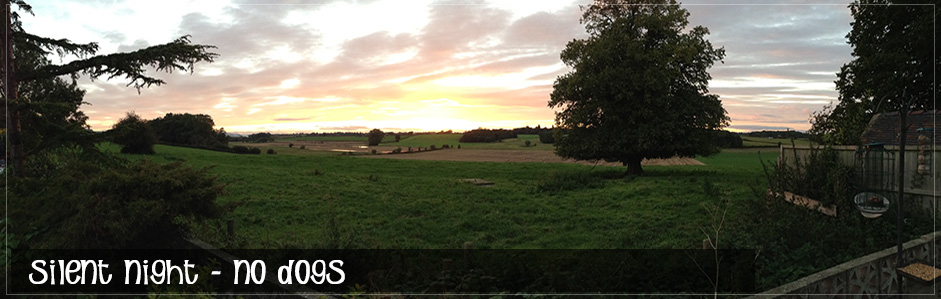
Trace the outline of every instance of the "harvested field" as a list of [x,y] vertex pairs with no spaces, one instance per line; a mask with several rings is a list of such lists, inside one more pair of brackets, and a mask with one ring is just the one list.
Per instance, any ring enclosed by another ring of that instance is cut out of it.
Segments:
[[[589,161],[577,161],[560,157],[553,152],[548,150],[543,151],[539,150],[530,151],[510,150],[479,150],[457,149],[440,150],[415,153],[377,155],[365,155],[359,157],[397,159],[426,160],[457,161],[511,162],[536,162],[559,163],[572,163],[588,165],[621,166],[619,163],[600,161],[595,162]],[[671,158],[669,159],[647,159],[642,162],[643,165],[704,165],[704,163],[692,158]]]

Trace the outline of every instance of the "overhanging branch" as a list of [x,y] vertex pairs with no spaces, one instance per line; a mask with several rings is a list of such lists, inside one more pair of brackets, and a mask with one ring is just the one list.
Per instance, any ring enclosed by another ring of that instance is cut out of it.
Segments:
[[152,67],[159,71],[171,73],[175,70],[193,72],[193,65],[198,62],[211,62],[219,55],[208,50],[217,47],[209,45],[194,45],[190,43],[189,36],[183,36],[170,43],[154,46],[128,53],[120,53],[90,57],[86,59],[77,60],[63,65],[47,65],[34,70],[21,72],[20,81],[27,81],[69,75],[75,78],[80,74],[85,74],[94,79],[106,76],[106,79],[121,77],[131,80],[126,86],[133,86],[139,90],[145,87],[164,84],[163,80],[146,75],[145,67]]

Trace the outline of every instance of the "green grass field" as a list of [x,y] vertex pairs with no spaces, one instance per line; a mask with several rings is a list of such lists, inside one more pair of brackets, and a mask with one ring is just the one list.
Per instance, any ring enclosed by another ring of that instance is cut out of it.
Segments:
[[[693,248],[701,246],[701,229],[710,223],[702,204],[709,201],[703,191],[704,181],[709,180],[734,201],[755,200],[747,185],[761,183],[759,153],[746,150],[730,151],[702,160],[708,165],[690,166],[646,166],[646,176],[622,178],[623,168],[547,163],[498,163],[368,159],[281,149],[277,155],[243,155],[157,145],[157,154],[148,158],[160,161],[182,161],[195,167],[209,167],[227,187],[219,202],[239,206],[222,219],[210,221],[198,226],[195,236],[220,246],[246,248],[460,248],[469,241],[479,248]],[[550,193],[535,190],[541,184],[564,184],[573,176],[586,175],[603,182],[603,186]],[[458,181],[465,178],[479,178],[495,182],[493,187],[480,187]],[[236,225],[236,237],[233,242],[224,236],[225,221],[231,219]],[[104,150],[117,152],[117,146],[105,143]],[[766,160],[776,158],[770,154],[760,156]]]
[[[792,144],[792,140],[790,139],[769,138],[755,137],[742,136],[743,142],[743,147],[778,147],[779,144],[788,145]],[[802,146],[808,146],[812,143],[806,139],[794,139],[793,142],[795,145]]]
[[[428,147],[432,145],[439,147],[445,144],[451,146],[455,146],[459,145],[463,148],[474,149],[496,149],[529,150],[553,150],[552,144],[543,144],[539,142],[538,135],[528,135],[522,134],[515,138],[504,139],[502,142],[484,143],[468,143],[458,142],[463,134],[422,134],[401,139],[398,143],[393,140],[385,139],[381,145],[386,146],[411,147]],[[524,143],[528,140],[533,146],[526,147]]]

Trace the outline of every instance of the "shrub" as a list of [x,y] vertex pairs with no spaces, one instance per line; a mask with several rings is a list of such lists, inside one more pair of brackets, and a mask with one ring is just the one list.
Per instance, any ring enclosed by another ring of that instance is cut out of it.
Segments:
[[11,205],[10,216],[16,225],[11,227],[11,234],[18,234],[20,230],[38,228],[38,232],[28,240],[30,248],[55,248],[70,249],[93,248],[149,248],[170,246],[187,232],[186,219],[195,220],[220,216],[223,210],[216,202],[216,197],[224,188],[208,173],[208,169],[193,169],[180,163],[160,164],[147,160],[135,161],[88,162],[81,159],[74,159],[61,168],[42,178],[24,178],[13,182],[10,194],[19,200],[17,205]]
[[400,147],[395,149],[391,152],[397,154],[402,152],[402,148]]
[[539,141],[544,144],[553,144],[554,142],[553,130],[542,130],[538,132],[539,140]]
[[273,149],[269,149],[271,148],[267,149],[266,153],[269,154],[276,154],[276,151]]
[[300,148],[301,149],[306,149],[306,146],[305,145],[301,145]]
[[371,154],[375,155],[377,154],[377,150],[376,149],[372,149],[371,152]]
[[377,129],[373,129],[367,133],[368,143],[369,146],[374,146],[379,145],[382,141],[384,137],[384,133],[381,130]]
[[260,154],[261,152],[260,148],[255,147],[235,146],[231,147],[231,152],[238,154]]
[[[774,171],[768,172],[769,188],[778,192],[786,191],[805,196],[819,201],[824,204],[849,203],[847,198],[851,198],[855,194],[852,184],[854,174],[853,167],[848,165],[843,165],[839,158],[838,153],[829,146],[821,150],[812,150],[805,160],[797,159],[791,167],[787,162],[774,166]],[[853,209],[853,206],[848,205],[839,209]]]
[[430,145],[429,150],[436,150],[436,146],[434,145]]
[[243,146],[234,146],[231,148],[233,153],[242,154],[247,154],[249,153],[249,149],[247,147]]
[[[755,190],[755,200],[744,201],[740,218],[730,219],[726,240],[728,248],[761,248],[755,260],[757,289],[769,289],[875,251],[895,245],[897,209],[891,209],[878,219],[865,219],[857,211],[851,200],[855,192],[850,186],[852,168],[841,164],[835,151],[826,147],[823,151],[812,151],[805,161],[795,161],[794,166],[784,163],[764,167],[768,186],[774,193],[791,192],[818,200],[825,204],[836,204],[838,213],[835,218],[785,201],[782,196],[769,196],[765,189]],[[910,217],[903,226],[903,239],[908,240],[933,230],[930,217]],[[704,192],[711,193],[715,186],[703,184]]]
[[450,148],[449,145],[445,144],[444,146],[443,144],[441,148],[443,149],[447,149]]
[[250,142],[255,143],[261,143],[272,142],[275,140],[272,134],[265,132],[261,133],[257,133],[247,136],[247,140]]
[[529,140],[525,140],[524,145],[524,147],[530,147],[532,142]]
[[293,148],[294,144],[293,143],[289,143],[289,148]]
[[155,154],[154,148],[157,138],[154,132],[150,126],[136,114],[128,112],[126,116],[113,126],[112,133],[112,141],[122,146],[121,153],[138,154]]

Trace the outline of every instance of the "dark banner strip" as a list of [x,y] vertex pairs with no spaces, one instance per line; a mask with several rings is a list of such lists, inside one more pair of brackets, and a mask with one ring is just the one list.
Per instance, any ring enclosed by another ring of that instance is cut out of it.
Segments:
[[288,294],[306,290],[329,294],[376,293],[391,294],[623,294],[653,293],[740,294],[755,293],[754,250],[478,250],[228,250],[236,258],[233,264],[202,250],[14,250],[9,274],[10,292],[14,294],[261,294]]

